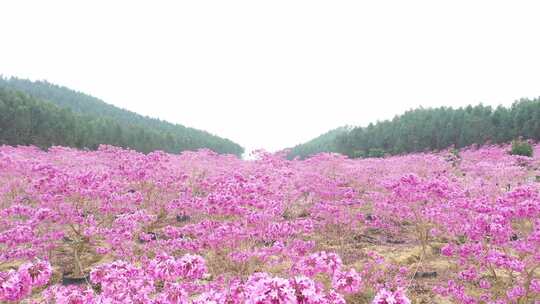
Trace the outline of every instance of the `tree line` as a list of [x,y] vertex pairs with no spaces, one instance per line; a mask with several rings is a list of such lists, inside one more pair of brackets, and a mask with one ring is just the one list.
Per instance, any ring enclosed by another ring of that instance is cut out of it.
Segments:
[[297,156],[301,158],[320,152],[332,152],[341,153],[353,158],[360,157],[378,157],[388,154],[398,154],[446,149],[450,147],[460,148],[471,145],[491,143],[496,144],[509,142],[518,137],[540,141],[540,98],[535,99],[522,99],[513,103],[510,107],[499,106],[494,108],[480,104],[475,106],[462,107],[455,109],[450,107],[428,108],[421,108],[410,110],[389,120],[369,124],[367,127],[346,127],[334,130],[325,135],[291,149],[288,155],[292,158]]
[[146,153],[157,150],[161,150],[171,153],[178,153],[185,150],[195,150],[201,148],[207,148],[219,153],[228,153],[240,155],[244,152],[243,148],[230,140],[216,136],[204,131],[140,115],[108,104],[94,97],[43,81],[31,81],[23,79],[0,77],[0,144],[19,145],[34,145],[45,148],[55,145],[95,149],[101,144],[108,144],[131,149]]

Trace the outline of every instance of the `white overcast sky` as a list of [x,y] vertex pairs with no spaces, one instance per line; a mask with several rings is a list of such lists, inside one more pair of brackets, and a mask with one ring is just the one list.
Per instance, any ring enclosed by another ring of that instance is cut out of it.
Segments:
[[438,1],[434,0],[422,1],[315,1],[276,0],[216,1],[17,1],[0,2],[0,74],[33,79],[43,79],[94,95],[109,103],[143,114],[202,129],[232,139],[248,149],[259,148],[275,151],[310,139],[330,129],[347,124],[362,125],[389,118],[417,106],[459,106],[479,103],[508,105],[518,98],[540,96],[540,1]]

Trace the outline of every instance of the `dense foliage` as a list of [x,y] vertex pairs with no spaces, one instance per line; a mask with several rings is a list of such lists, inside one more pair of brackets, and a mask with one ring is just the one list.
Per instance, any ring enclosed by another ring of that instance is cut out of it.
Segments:
[[512,143],[511,149],[511,153],[512,155],[516,155],[532,157],[533,155],[533,148],[531,144],[527,142],[520,140],[514,140]]
[[[103,145],[96,151],[83,151],[53,146],[47,152],[31,147],[0,147],[0,303],[42,303],[241,304],[412,303],[517,303],[521,304],[540,303],[540,183],[536,181],[540,174],[540,145],[534,146],[534,158],[509,154],[510,145],[381,158],[351,159],[335,154],[320,154],[306,160],[285,160],[282,154],[259,154],[256,160],[244,161],[230,155],[221,155],[205,150],[177,155],[155,152],[148,154]],[[73,284],[78,277],[80,286]]]
[[[239,155],[243,154],[243,148],[237,144],[227,139],[221,138],[203,131],[143,116],[108,104],[94,97],[43,81],[34,82],[27,80],[15,78],[0,78],[0,106],[5,108],[0,115],[0,143],[15,144],[34,144],[41,147],[48,147],[54,145],[63,145],[82,148],[96,149],[99,144],[108,144],[130,148],[146,153],[157,150],[161,150],[172,153],[176,153],[186,150],[195,150],[201,148],[208,148],[219,153],[229,153]],[[20,91],[29,94],[31,98],[18,94],[13,91]],[[44,100],[59,107],[59,109],[43,102]],[[41,130],[46,126],[49,130]],[[7,133],[7,137],[2,136]]]
[[382,154],[394,154],[439,150],[453,146],[460,148],[474,144],[497,143],[504,143],[521,136],[526,139],[540,140],[540,99],[523,99],[516,102],[509,108],[501,106],[494,109],[489,106],[478,105],[455,109],[446,107],[411,110],[390,120],[370,124],[366,127],[359,127],[351,128],[348,132],[336,133],[329,133],[333,136],[325,137],[323,145],[315,145],[311,142],[295,147],[289,156],[305,157],[321,152],[338,152],[353,157],[376,157]]

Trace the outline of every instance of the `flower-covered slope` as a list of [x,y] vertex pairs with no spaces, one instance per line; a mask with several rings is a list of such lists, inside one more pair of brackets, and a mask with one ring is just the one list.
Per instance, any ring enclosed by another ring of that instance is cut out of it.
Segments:
[[[157,152],[146,155],[105,145],[96,152],[55,147],[46,152],[35,148],[2,146],[0,150],[0,302],[13,303],[257,303],[380,303],[540,303],[540,163],[538,159],[508,155],[506,147],[490,146],[453,153],[417,154],[379,159],[352,160],[336,154],[321,154],[306,160],[285,160],[282,155],[260,153],[254,162],[203,150],[175,155]],[[535,155],[540,155],[540,146],[535,146]]]

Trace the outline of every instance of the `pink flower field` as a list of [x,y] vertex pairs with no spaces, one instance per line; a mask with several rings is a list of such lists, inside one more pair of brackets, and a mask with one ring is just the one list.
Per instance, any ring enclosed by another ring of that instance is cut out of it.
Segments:
[[[510,155],[508,146],[489,146],[461,150],[458,154],[447,151],[391,157],[352,160],[336,154],[320,154],[306,160],[286,160],[282,154],[259,153],[255,160],[242,160],[230,155],[219,155],[206,150],[175,155],[158,152],[143,154],[110,146],[101,146],[98,151],[83,151],[55,146],[46,152],[33,147],[1,146],[0,151],[0,303],[66,303],[231,304],[235,303],[264,304],[290,303],[305,304],[375,303],[382,304],[427,303],[540,303],[540,159]],[[534,156],[540,155],[540,145],[536,145]]]

